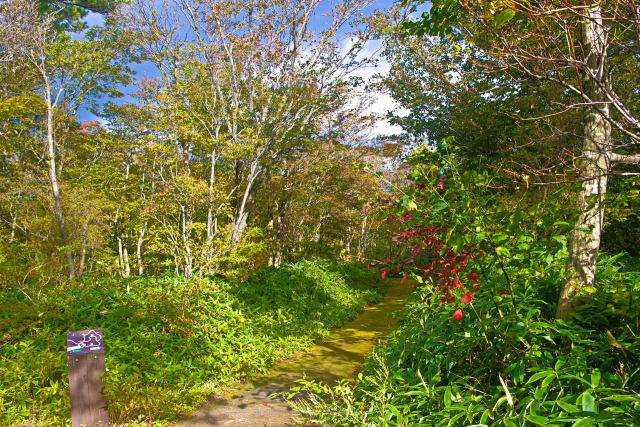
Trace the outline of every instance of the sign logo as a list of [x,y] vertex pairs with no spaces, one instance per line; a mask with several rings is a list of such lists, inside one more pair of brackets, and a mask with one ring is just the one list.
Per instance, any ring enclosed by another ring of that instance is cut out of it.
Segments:
[[67,333],[67,354],[72,355],[99,352],[103,352],[104,349],[102,333],[102,329],[91,329],[93,330],[88,330],[72,332]]

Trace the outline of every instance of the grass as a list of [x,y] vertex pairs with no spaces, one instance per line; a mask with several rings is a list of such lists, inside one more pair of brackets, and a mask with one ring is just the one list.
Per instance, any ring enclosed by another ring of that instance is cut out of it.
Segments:
[[228,283],[217,278],[196,277],[189,279],[167,275],[158,277],[141,276],[128,279],[94,278],[48,290],[33,304],[19,292],[4,293],[0,306],[0,424],[70,425],[70,412],[65,347],[66,331],[103,328],[107,366],[107,393],[111,422],[120,424],[151,421],[160,424],[174,422],[204,402],[208,397],[245,378],[267,370],[273,363],[306,347],[352,317],[366,304],[380,298],[380,293],[370,286],[377,283],[375,275],[358,268],[314,260],[256,272],[245,283]]

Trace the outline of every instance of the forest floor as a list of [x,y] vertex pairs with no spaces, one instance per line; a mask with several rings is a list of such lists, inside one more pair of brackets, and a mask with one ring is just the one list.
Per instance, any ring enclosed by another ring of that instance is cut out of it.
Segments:
[[229,426],[270,426],[268,427],[296,425],[296,413],[282,397],[270,397],[273,393],[286,392],[296,385],[295,381],[306,375],[307,380],[319,380],[332,385],[342,379],[353,380],[362,368],[365,358],[373,349],[397,324],[397,318],[389,315],[402,308],[406,296],[411,288],[398,280],[387,292],[383,301],[375,305],[366,307],[356,318],[331,333],[329,337],[312,347],[307,351],[279,363],[268,373],[241,385],[221,397],[214,398],[204,407],[194,413],[183,425],[188,426],[204,426],[208,425]]

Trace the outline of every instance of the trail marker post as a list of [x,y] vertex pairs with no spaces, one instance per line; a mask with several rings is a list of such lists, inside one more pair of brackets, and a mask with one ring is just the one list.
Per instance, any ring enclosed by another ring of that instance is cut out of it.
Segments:
[[67,333],[67,350],[72,422],[73,427],[79,427],[110,426],[106,398],[104,394],[104,384],[100,377],[105,371],[105,361],[102,329],[89,330],[72,332]]

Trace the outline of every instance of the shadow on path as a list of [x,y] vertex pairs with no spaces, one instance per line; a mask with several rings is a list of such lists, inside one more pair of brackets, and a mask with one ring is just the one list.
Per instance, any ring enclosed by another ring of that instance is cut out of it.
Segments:
[[205,426],[209,425],[255,427],[269,426],[270,427],[295,425],[295,412],[283,398],[269,398],[272,393],[287,391],[294,385],[294,381],[306,375],[308,379],[321,380],[330,384],[334,383],[341,379],[354,379],[361,369],[366,357],[378,343],[382,339],[396,326],[397,320],[388,315],[401,308],[410,289],[408,284],[401,285],[397,279],[393,287],[389,288],[383,301],[368,308],[341,328],[334,331],[323,341],[312,347],[300,357],[289,359],[275,366],[266,374],[239,386],[222,399],[216,401],[197,411],[182,425],[189,426]]

